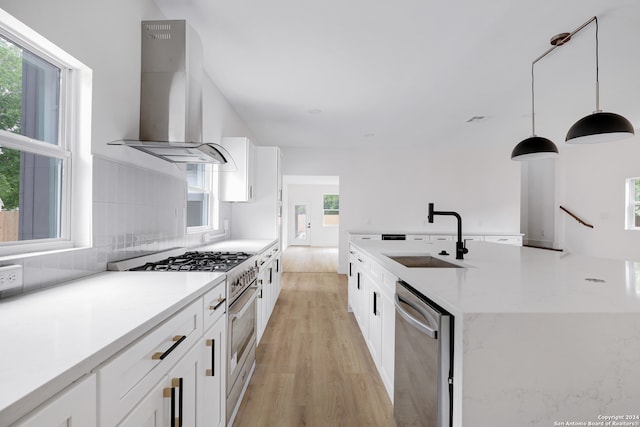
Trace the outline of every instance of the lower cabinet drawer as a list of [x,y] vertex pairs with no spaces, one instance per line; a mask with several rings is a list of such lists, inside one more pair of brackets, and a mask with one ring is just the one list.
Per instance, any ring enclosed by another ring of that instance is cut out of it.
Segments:
[[[91,375],[76,383],[68,389],[55,396],[41,407],[32,412],[25,418],[12,425],[14,427],[34,427],[57,426],[75,426],[92,427],[96,425],[96,380],[95,375]],[[0,420],[0,425],[5,425],[1,419]]]
[[141,401],[169,370],[201,337],[203,330],[203,299],[199,298],[195,302],[183,309],[124,350],[112,360],[98,369],[98,418],[100,427],[114,426]]
[[488,242],[506,244],[518,246],[522,246],[522,236],[485,236],[484,240]]

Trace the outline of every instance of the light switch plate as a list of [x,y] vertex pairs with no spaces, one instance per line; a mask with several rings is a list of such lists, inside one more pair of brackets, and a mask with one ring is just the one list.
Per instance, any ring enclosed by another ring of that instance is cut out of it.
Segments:
[[0,291],[4,291],[22,286],[23,282],[23,267],[20,265],[11,265],[7,266],[0,267]]

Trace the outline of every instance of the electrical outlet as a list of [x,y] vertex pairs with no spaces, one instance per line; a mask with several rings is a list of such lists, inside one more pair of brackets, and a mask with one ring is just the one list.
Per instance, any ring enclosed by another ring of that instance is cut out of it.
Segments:
[[23,283],[23,267],[20,265],[10,265],[6,266],[0,267],[0,291],[3,291],[19,287],[21,287]]

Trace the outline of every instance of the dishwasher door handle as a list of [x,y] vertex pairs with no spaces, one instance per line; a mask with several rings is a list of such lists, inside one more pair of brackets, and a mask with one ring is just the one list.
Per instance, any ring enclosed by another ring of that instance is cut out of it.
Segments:
[[397,313],[412,326],[417,329],[424,334],[434,339],[437,339],[437,330],[417,320],[401,307],[400,302],[402,300],[402,302],[410,306],[420,313],[426,318],[427,316],[417,307],[415,305],[404,299],[402,299],[396,293],[394,302],[396,309]]

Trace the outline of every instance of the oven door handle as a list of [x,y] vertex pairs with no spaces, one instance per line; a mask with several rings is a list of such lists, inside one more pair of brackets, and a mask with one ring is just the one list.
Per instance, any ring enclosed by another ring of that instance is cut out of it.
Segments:
[[234,312],[233,309],[230,312],[229,320],[231,320],[242,317],[250,308],[253,301],[257,298],[258,294],[257,287],[249,287],[243,296],[233,304],[234,307],[238,305],[242,307],[238,312]]

